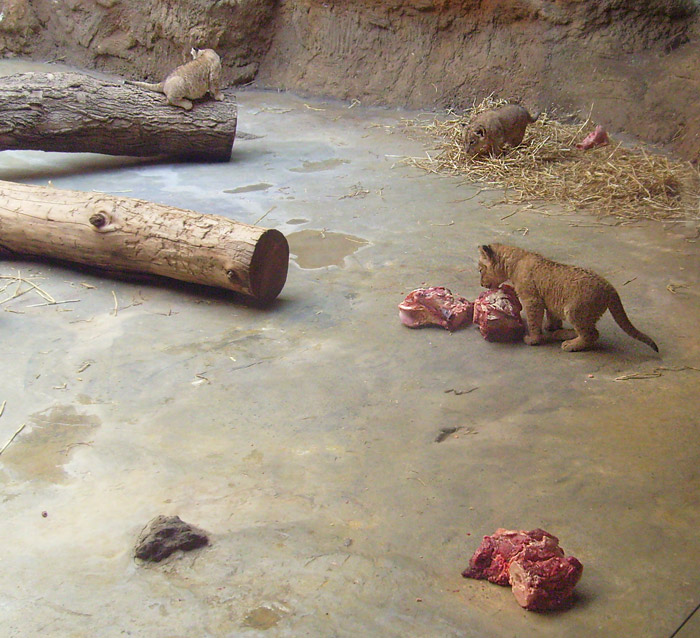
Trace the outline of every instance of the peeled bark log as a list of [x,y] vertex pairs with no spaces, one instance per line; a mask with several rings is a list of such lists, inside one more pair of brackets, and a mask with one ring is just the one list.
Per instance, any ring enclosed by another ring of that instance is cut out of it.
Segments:
[[69,152],[85,152],[146,157],[163,155],[198,161],[229,161],[237,125],[237,108],[234,97],[228,96],[222,101],[207,100],[196,102],[190,111],[168,104],[164,95],[121,82],[107,81],[76,73],[23,73],[4,77],[0,83],[0,150],[18,149]]
[[288,269],[289,251],[287,240],[280,231],[248,225],[215,215],[204,214],[139,200],[98,193],[88,193],[0,181],[0,252],[46,257],[85,264],[110,271],[149,273],[190,282],[234,290],[266,303],[277,297],[285,283]]

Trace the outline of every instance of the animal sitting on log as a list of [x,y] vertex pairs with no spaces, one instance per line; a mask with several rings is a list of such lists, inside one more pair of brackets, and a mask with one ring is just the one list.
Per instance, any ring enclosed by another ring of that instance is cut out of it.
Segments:
[[222,101],[224,97],[220,90],[221,63],[218,55],[213,49],[198,49],[192,48],[191,53],[193,60],[174,69],[162,82],[154,84],[143,82],[128,81],[128,83],[149,90],[164,93],[167,99],[168,103],[188,110],[192,109],[192,101],[204,97],[208,92],[216,101]]

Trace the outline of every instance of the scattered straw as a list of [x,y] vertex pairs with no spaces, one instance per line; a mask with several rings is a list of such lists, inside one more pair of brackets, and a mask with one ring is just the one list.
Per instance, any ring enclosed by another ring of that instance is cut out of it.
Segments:
[[260,222],[271,212],[278,206],[274,205],[269,209],[259,218],[255,221],[253,225],[257,225]]
[[[16,283],[17,285],[14,294],[1,300],[0,301],[0,306],[29,292],[35,292],[49,303],[56,303],[54,298],[30,280],[21,276],[19,272],[17,276],[9,275],[0,275],[0,279],[5,280],[9,280],[7,284],[0,289],[0,292],[4,292],[11,283]],[[27,284],[30,288],[22,289],[23,284]]]
[[4,445],[0,450],[0,455],[5,451],[14,440],[22,431],[26,426],[26,424],[22,424]]
[[362,198],[369,194],[370,194],[370,190],[363,187],[361,183],[358,183],[354,185],[353,184],[351,192],[338,198],[341,200],[348,198],[353,198],[357,197]]
[[687,370],[700,372],[700,369],[692,366],[682,366],[673,368],[671,367],[659,366],[648,372],[631,373],[615,378],[615,381],[620,381],[644,379],[648,379],[661,377],[663,373],[668,371],[673,372],[685,371]]
[[403,120],[407,132],[427,134],[432,141],[439,140],[436,148],[421,158],[404,158],[403,162],[433,173],[460,176],[494,187],[506,189],[506,202],[521,203],[531,201],[555,201],[570,210],[586,210],[600,216],[613,216],[623,220],[651,219],[656,220],[689,219],[700,220],[700,173],[689,164],[638,148],[624,148],[619,141],[611,140],[610,145],[583,151],[575,147],[594,126],[590,121],[578,125],[562,124],[543,114],[538,121],[528,127],[523,144],[497,157],[480,156],[468,159],[461,143],[461,126],[477,114],[506,102],[489,98],[460,116],[451,112],[446,119],[429,121]]
[[93,361],[85,361],[79,368],[77,371],[78,374],[81,373],[91,366],[92,362]]

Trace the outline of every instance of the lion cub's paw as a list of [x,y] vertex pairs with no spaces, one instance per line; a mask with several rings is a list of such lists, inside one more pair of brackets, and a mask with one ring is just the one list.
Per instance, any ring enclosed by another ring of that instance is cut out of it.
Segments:
[[569,352],[583,351],[589,349],[593,344],[585,341],[579,338],[575,338],[570,340],[564,341],[561,346],[562,350]]
[[542,335],[526,335],[522,340],[528,345],[538,345],[544,342],[544,339]]

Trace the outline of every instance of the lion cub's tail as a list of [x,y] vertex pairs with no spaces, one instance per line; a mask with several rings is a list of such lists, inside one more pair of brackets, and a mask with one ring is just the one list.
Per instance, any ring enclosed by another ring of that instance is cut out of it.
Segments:
[[657,352],[659,351],[657,344],[648,336],[637,329],[630,321],[624,309],[618,293],[612,289],[610,296],[608,307],[617,324],[630,336],[644,343]]
[[126,80],[125,83],[132,85],[137,86],[144,89],[163,93],[164,84],[163,82],[152,84],[154,83],[149,83],[143,82]]

